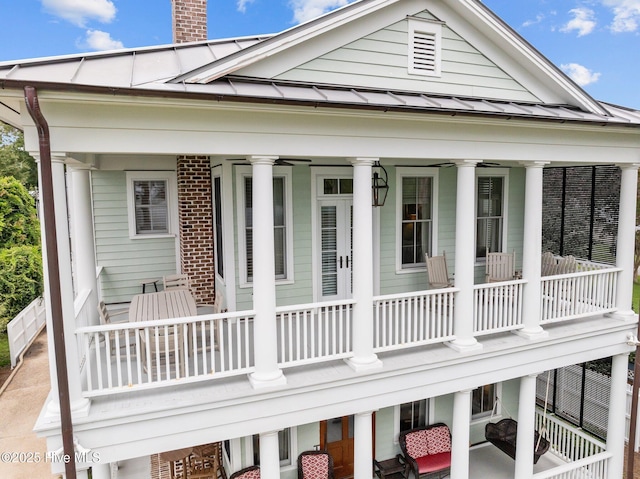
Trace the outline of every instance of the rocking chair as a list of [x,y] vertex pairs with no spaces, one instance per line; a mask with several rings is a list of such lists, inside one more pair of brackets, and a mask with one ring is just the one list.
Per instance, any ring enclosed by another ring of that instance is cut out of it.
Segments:
[[425,254],[426,265],[428,274],[428,283],[431,288],[444,288],[453,287],[453,280],[449,276],[447,268],[446,257],[444,250],[442,256],[434,256],[430,257]]

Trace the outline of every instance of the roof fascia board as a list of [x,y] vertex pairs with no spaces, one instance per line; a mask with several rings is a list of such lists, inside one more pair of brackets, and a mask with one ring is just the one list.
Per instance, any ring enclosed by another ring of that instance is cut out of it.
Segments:
[[404,0],[360,0],[317,18],[296,26],[235,54],[230,55],[206,67],[195,70],[190,73],[175,78],[173,82],[202,83],[208,83],[223,76],[231,74],[244,67],[250,66],[256,62],[267,58],[302,42],[323,34],[359,18]]
[[[609,112],[597,101],[589,95],[521,36],[479,1],[475,0],[458,0],[451,5],[464,19],[477,26],[479,20],[489,28],[480,28],[481,32],[508,52],[515,60],[518,65],[530,65],[535,67],[536,71],[530,71],[531,75],[550,90],[555,92],[559,88],[568,95],[563,102],[572,103],[594,113],[610,116]],[[438,9],[434,3],[434,10]],[[525,79],[524,85],[528,86]],[[514,66],[512,64],[506,68]]]

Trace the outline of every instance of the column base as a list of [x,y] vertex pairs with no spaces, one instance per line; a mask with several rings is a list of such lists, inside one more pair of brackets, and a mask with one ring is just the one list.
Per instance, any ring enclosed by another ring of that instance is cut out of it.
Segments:
[[251,386],[255,389],[259,389],[283,386],[287,384],[287,380],[282,371],[278,369],[278,370],[271,374],[267,374],[253,373],[248,376]]
[[544,339],[548,337],[549,333],[539,326],[535,328],[526,328],[518,330],[513,331],[513,333],[524,338],[531,340],[535,340]]
[[443,343],[447,346],[461,353],[466,353],[480,351],[483,349],[483,345],[474,338],[465,340],[457,339],[453,341]]
[[638,316],[633,310],[628,310],[626,311],[617,311],[610,313],[608,313],[605,315],[614,319],[625,321],[635,320]]
[[[85,397],[77,401],[72,402],[70,406],[72,418],[88,417],[91,405],[91,401]],[[50,398],[50,399],[46,407],[45,417],[52,417],[59,418],[61,411],[59,401],[55,398]]]
[[355,371],[360,372],[382,368],[383,364],[374,353],[370,356],[365,358],[360,357],[356,357],[345,359],[345,363]]

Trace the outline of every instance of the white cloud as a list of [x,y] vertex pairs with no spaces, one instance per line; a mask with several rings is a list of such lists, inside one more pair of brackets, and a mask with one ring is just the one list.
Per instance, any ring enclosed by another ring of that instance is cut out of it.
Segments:
[[292,8],[294,12],[294,22],[301,23],[310,20],[336,8],[346,5],[355,0],[290,0],[289,4]]
[[79,27],[85,27],[88,20],[96,20],[102,23],[110,23],[115,17],[117,9],[111,0],[41,0],[43,6],[46,10],[54,15],[62,18]]
[[121,41],[112,39],[109,33],[97,30],[88,30],[86,33],[86,38],[83,46],[87,47],[92,50],[99,51],[104,51],[108,50],[121,49],[124,47]]
[[598,81],[602,73],[596,73],[581,65],[576,63],[570,63],[568,64],[562,64],[561,67],[564,72],[574,81],[581,86],[585,86]]
[[522,25],[524,27],[528,27],[537,24],[541,23],[545,18],[545,14],[538,14],[535,19],[536,20],[529,20],[525,21]]
[[247,5],[254,2],[254,0],[237,0],[237,10],[242,13],[245,13]]
[[595,13],[593,10],[586,8],[576,8],[569,11],[574,17],[560,29],[564,32],[578,31],[578,37],[590,34],[594,29],[596,25],[595,17]]
[[611,8],[614,14],[614,18],[609,28],[615,33],[634,32],[640,28],[640,0],[602,0],[603,5]]

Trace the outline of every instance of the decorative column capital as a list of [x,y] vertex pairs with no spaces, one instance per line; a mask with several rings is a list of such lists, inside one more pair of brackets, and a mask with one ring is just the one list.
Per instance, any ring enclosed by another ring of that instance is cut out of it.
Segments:
[[482,160],[453,160],[453,163],[457,166],[455,167],[460,168],[467,167],[474,168],[480,163],[482,163]]
[[348,161],[354,166],[373,166],[378,160],[379,162],[379,158],[357,157],[353,157],[355,158],[349,158]]
[[529,168],[544,168],[544,166],[548,165],[552,162],[548,161],[540,160],[535,160],[533,161],[524,161],[520,162],[524,167]]
[[253,155],[246,158],[252,165],[268,165],[273,166],[279,158],[278,156],[258,155]]
[[617,166],[624,170],[638,170],[640,167],[640,163],[632,163],[628,164],[627,163],[623,164],[619,164],[615,166]]

